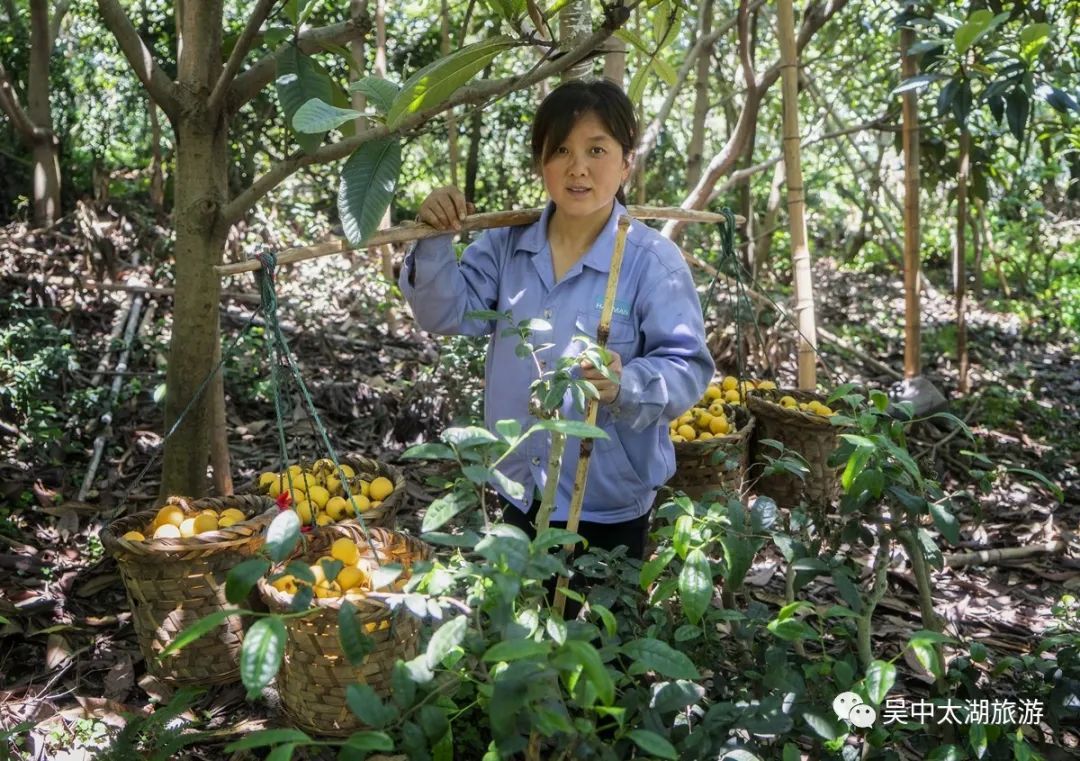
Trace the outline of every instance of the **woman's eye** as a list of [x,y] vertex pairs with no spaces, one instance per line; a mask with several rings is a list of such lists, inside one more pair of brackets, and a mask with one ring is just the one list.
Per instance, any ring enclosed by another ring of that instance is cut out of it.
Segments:
[[603,147],[595,146],[591,151],[596,155],[602,155],[606,153],[606,151]]
[[560,147],[556,149],[556,154],[560,155],[564,155],[568,153],[568,149],[564,146],[560,146]]

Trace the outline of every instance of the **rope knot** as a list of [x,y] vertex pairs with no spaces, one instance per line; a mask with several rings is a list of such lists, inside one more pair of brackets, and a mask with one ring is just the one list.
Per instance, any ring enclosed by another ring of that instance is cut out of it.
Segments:
[[255,272],[261,298],[260,310],[269,316],[276,314],[277,302],[275,288],[277,255],[267,246],[261,243],[251,258],[256,259],[262,267]]

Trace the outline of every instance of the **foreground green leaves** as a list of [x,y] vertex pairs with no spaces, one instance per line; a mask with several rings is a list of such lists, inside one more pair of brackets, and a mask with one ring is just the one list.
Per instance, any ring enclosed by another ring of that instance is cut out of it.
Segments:
[[250,699],[256,697],[277,675],[284,652],[286,637],[286,630],[282,620],[274,616],[257,620],[246,633],[241,650],[240,667],[241,677]]
[[346,237],[352,246],[359,247],[377,230],[396,190],[401,163],[401,145],[394,137],[366,142],[348,159],[342,171],[338,194],[338,212],[343,225]]
[[387,127],[393,130],[409,115],[436,107],[475,76],[499,54],[516,44],[510,37],[497,36],[480,42],[469,45],[446,57],[438,60],[420,70],[405,82],[390,108],[386,116]]
[[277,73],[275,84],[279,103],[289,126],[302,150],[309,155],[317,149],[325,137],[325,130],[311,134],[297,130],[294,126],[294,118],[303,105],[315,99],[326,104],[334,102],[335,86],[326,70],[313,58],[300,51],[295,45],[288,44],[276,55]]

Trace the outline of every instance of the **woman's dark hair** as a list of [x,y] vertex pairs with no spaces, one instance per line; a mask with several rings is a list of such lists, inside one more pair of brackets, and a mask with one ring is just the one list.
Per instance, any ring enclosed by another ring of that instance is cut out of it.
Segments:
[[[594,113],[621,146],[625,159],[636,147],[639,136],[637,121],[632,104],[622,89],[613,81],[605,79],[571,80],[558,86],[542,102],[533,121],[531,144],[533,158],[535,166],[542,166],[562,143],[580,118],[589,113]],[[621,186],[616,196],[619,202],[625,204],[624,192]]]

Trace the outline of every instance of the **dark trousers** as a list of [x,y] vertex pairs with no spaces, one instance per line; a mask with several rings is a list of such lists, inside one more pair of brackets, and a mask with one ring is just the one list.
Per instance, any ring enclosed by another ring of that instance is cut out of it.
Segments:
[[[588,543],[588,548],[596,547],[607,550],[612,550],[621,545],[628,546],[628,556],[643,561],[646,545],[651,513],[646,513],[638,518],[619,523],[600,523],[581,521],[577,531]],[[532,540],[536,537],[535,522],[540,506],[539,499],[533,502],[527,515],[503,499],[503,522],[521,528]],[[566,523],[562,521],[551,521],[550,527],[566,529]]]
[[[651,516],[650,512],[629,521],[610,524],[580,521],[577,532],[588,542],[588,548],[596,547],[611,551],[622,544],[628,548],[628,557],[643,560],[645,552]],[[520,529],[532,539],[536,537],[535,520],[541,505],[538,498],[532,504],[527,514],[503,500],[503,521]],[[570,588],[583,594],[587,591],[587,579],[577,572],[570,580]],[[575,618],[581,606],[575,601],[567,598],[565,611],[566,619]],[[553,578],[544,584],[547,589],[549,602],[553,600],[557,579]],[[550,526],[554,528],[567,528],[564,521],[551,521]],[[575,550],[575,556],[583,551],[580,543]]]

